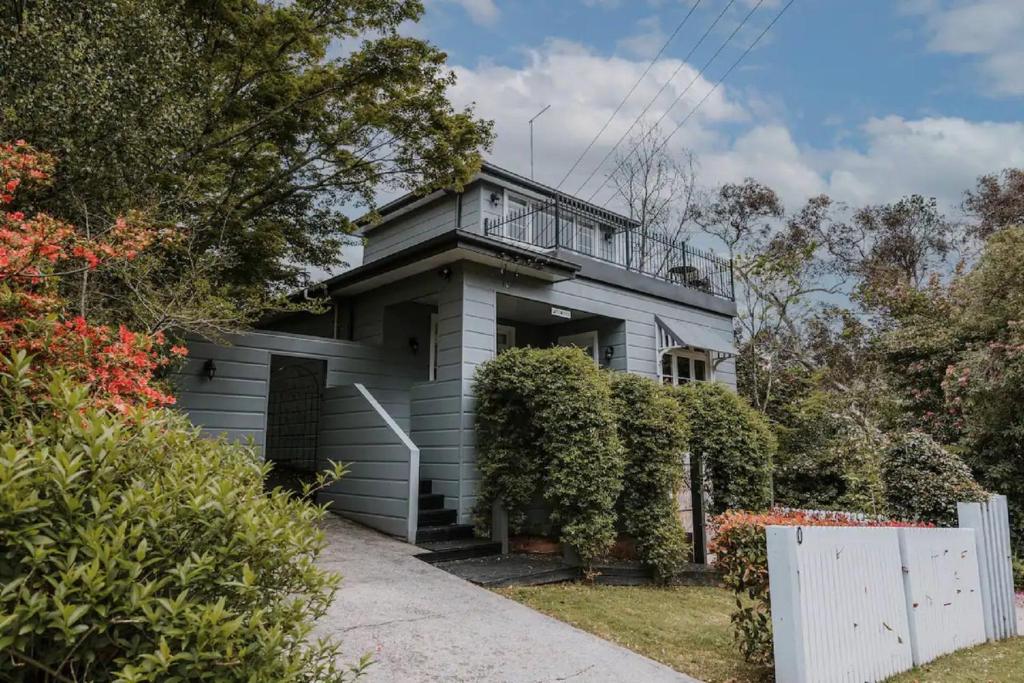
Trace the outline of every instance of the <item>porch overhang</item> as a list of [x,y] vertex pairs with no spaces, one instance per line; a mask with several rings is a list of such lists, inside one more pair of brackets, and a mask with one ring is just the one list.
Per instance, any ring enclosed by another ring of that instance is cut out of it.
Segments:
[[655,314],[659,354],[677,348],[698,348],[724,355],[735,356],[737,351],[732,330],[719,330],[699,325],[693,325],[684,327],[675,323],[670,323]]
[[350,270],[326,281],[322,285],[330,296],[350,296],[420,273],[436,269],[455,262],[466,260],[498,267],[513,265],[517,271],[539,279],[554,282],[572,279],[580,269],[579,265],[545,252],[521,247],[473,233],[460,230],[453,230],[388,256]]

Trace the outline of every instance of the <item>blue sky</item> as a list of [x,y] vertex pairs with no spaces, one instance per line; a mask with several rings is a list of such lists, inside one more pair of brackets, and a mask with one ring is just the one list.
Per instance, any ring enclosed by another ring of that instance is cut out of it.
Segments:
[[[708,186],[750,175],[776,188],[791,205],[821,191],[855,204],[889,201],[911,191],[936,196],[950,208],[978,174],[1024,164],[1024,42],[1024,0],[796,0],[772,31],[673,139],[673,150],[690,149],[698,156],[700,184]],[[456,103],[476,102],[479,113],[495,120],[499,138],[491,158],[520,172],[529,171],[526,119],[547,103],[553,106],[537,123],[537,178],[557,183],[695,0],[427,0],[424,21],[408,29],[445,49],[460,81],[451,92]],[[744,28],[671,111],[667,106],[758,0],[735,0],[718,25],[649,112],[647,118],[663,116],[669,130],[682,119],[740,52],[783,6],[785,0],[763,0]],[[729,0],[701,0],[697,9],[589,155],[564,189],[572,190],[590,172],[673,71]]]

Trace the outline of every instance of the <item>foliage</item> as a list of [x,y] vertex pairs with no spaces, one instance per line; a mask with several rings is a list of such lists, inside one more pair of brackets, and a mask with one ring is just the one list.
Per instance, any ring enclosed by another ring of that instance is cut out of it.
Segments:
[[[147,310],[147,324],[166,316],[178,324],[221,327],[230,301],[247,302],[230,323],[239,324],[276,293],[303,285],[306,267],[339,265],[353,207],[373,207],[376,194],[458,187],[471,176],[491,138],[491,124],[475,117],[471,108],[455,110],[446,97],[455,77],[445,64],[446,54],[424,40],[401,35],[399,30],[421,18],[424,5],[418,0],[369,0],[354,2],[243,0],[140,0],[128,3],[111,0],[38,0],[2,3],[0,16],[7,38],[0,42],[0,139],[28,138],[63,160],[57,183],[36,198],[37,208],[78,226],[82,234],[134,209],[146,210],[155,225],[172,227],[180,238],[151,251],[149,279],[109,269],[102,277],[68,279],[64,285],[74,300],[84,297],[88,310],[114,321]],[[202,298],[185,296],[194,281]]]
[[318,568],[315,562],[325,544],[317,523],[324,511],[279,490],[267,496],[262,487],[267,470],[252,449],[202,437],[182,414],[135,405],[122,414],[96,405],[87,387],[59,371],[52,372],[44,394],[30,393],[40,370],[23,350],[11,357],[0,359],[0,582],[5,588],[0,598],[0,679],[15,681],[54,680],[68,681],[263,680],[298,681],[340,680],[347,677],[336,662],[337,643],[309,641],[313,620],[324,614],[337,588],[339,578]]
[[[67,317],[58,289],[61,277],[93,271],[102,263],[131,260],[155,239],[154,233],[145,226],[126,219],[117,219],[109,232],[85,239],[70,226],[41,213],[29,218],[21,211],[8,211],[0,215],[0,346],[8,355],[21,350],[34,355],[36,368],[59,368],[67,375],[92,386],[93,400],[124,410],[131,404],[168,405],[175,399],[151,382],[154,371],[170,363],[166,351],[183,356],[185,348],[168,345],[163,335],[138,334],[123,327],[93,326],[80,316]],[[0,182],[5,190],[0,198],[0,208],[15,201],[17,192],[50,182],[53,165],[52,159],[22,142],[0,145]],[[29,393],[45,391],[47,380],[45,374],[34,373]]]
[[1020,593],[1024,592],[1024,560],[1019,556],[1014,556],[1012,560],[1012,564],[1014,587],[1016,592]]
[[611,379],[614,412],[618,420],[618,435],[625,452],[626,463],[618,506],[625,529],[635,540],[638,553],[642,561],[655,569],[658,577],[664,581],[672,579],[690,555],[685,531],[681,524],[676,502],[676,494],[684,484],[683,456],[689,437],[687,424],[678,403],[667,388],[650,379],[627,373],[614,373]]
[[[684,586],[668,588],[641,586],[594,586],[577,583],[563,583],[540,586],[501,589],[501,593],[530,607],[660,662],[686,675],[707,683],[763,683],[771,672],[746,663],[737,653],[733,643],[730,615],[733,598],[730,592],[720,588]],[[626,680],[644,680],[635,671],[620,677]]]
[[479,366],[474,384],[477,403],[478,463],[482,476],[478,516],[485,519],[494,501],[500,500],[508,512],[511,529],[520,529],[530,500],[538,490],[553,509],[552,519],[560,528],[560,540],[576,549],[587,566],[611,545],[615,537],[615,503],[620,493],[625,462],[611,405],[611,391],[607,378],[580,349],[560,347],[549,349],[514,348]]
[[736,608],[731,617],[734,628],[734,637],[742,655],[749,662],[768,667],[774,664],[772,633],[770,588],[765,527],[774,526],[909,526],[905,523],[858,517],[840,513],[814,513],[782,509],[775,509],[761,514],[736,510],[726,512],[712,520],[714,536],[710,549],[716,556],[715,565],[722,573],[725,586],[735,592]]
[[881,457],[886,441],[864,430],[850,417],[844,402],[831,392],[816,389],[783,405],[785,421],[774,426],[779,445],[775,460],[773,485],[776,504],[797,508],[824,509],[837,509],[875,514],[882,513],[884,506],[881,479]]
[[977,221],[969,228],[975,236],[986,239],[1005,227],[1013,225],[1024,225],[1024,169],[1008,168],[997,174],[987,174],[979,177],[975,189],[965,192],[962,209],[968,214]]
[[723,384],[708,382],[694,382],[677,388],[676,394],[691,428],[690,449],[693,456],[705,458],[705,472],[713,491],[712,509],[718,513],[728,509],[747,509],[760,510],[768,508],[773,500],[771,478],[776,441],[766,420],[742,398]]
[[925,433],[913,431],[896,438],[884,455],[882,471],[888,514],[904,519],[920,520],[944,526],[957,526],[956,502],[982,501],[986,493],[975,481],[968,468],[959,457],[941,446]]

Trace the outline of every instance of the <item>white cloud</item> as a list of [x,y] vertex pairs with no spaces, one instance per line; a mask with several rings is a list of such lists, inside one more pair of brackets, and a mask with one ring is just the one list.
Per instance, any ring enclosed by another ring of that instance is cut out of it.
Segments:
[[468,13],[474,24],[485,26],[491,26],[495,24],[500,16],[500,10],[494,0],[444,0],[461,6]]
[[[524,66],[515,68],[484,63],[474,68],[455,67],[458,81],[451,94],[456,103],[476,102],[479,114],[496,120],[497,139],[494,160],[521,171],[529,169],[528,119],[548,103],[552,108],[535,123],[538,180],[557,183],[605,122],[646,67],[646,63],[619,57],[603,57],[580,45],[565,41],[550,41],[539,49],[526,52]],[[671,129],[711,88],[712,84],[697,75],[697,70],[672,58],[658,61],[602,135],[600,145],[596,145],[564,188],[574,189],[627,129],[676,68],[681,68],[675,80],[650,107],[645,118],[653,120],[665,115],[663,126]],[[692,146],[717,133],[708,128],[709,124],[742,121],[748,118],[747,111],[716,90],[676,138]],[[668,106],[681,95],[679,103],[666,114]],[[693,80],[693,86],[684,94],[685,87]]]
[[[852,124],[837,120],[838,133],[833,144],[818,148],[798,144],[783,121],[785,107],[763,107],[756,94],[740,93],[724,86],[718,90],[672,140],[672,148],[689,147],[698,157],[701,185],[710,186],[751,176],[775,188],[791,207],[822,191],[853,205],[888,202],[913,192],[937,197],[949,210],[959,205],[962,192],[973,185],[977,176],[1011,166],[1024,166],[1024,123],[981,122],[949,117],[905,118],[890,116]],[[646,61],[598,55],[577,44],[554,40],[525,54],[525,63],[519,68],[490,64],[456,68],[459,80],[451,95],[457,103],[477,102],[479,114],[496,120],[497,140],[492,160],[515,171],[529,174],[529,141],[527,120],[546,104],[553,105],[535,124],[537,180],[556,185],[607,119],[646,65]],[[562,189],[574,192],[680,62],[661,59]],[[667,115],[665,128],[671,129],[712,86],[700,78],[680,104]],[[667,105],[697,72],[685,65],[679,77],[649,112],[648,119],[661,116]],[[587,197],[613,165],[608,162],[580,196]]]
[[1019,0],[991,0],[946,2],[915,0],[903,6],[905,11],[923,16],[929,37],[929,48],[935,51],[960,55],[971,55],[979,58],[981,71],[986,80],[985,87],[991,87],[996,95],[1017,96],[1024,95],[1024,46],[1020,40],[1024,30],[1024,3]]

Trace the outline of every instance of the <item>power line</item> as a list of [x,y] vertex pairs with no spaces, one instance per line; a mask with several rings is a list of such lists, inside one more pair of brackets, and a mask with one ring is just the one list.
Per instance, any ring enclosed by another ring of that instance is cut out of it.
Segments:
[[[664,148],[676,133],[680,130],[705,102],[719,87],[722,83],[757,45],[761,40],[781,18],[790,6],[794,4],[795,0],[789,0],[778,13],[765,27],[754,40],[740,55],[710,89],[654,150],[655,153]],[[620,169],[630,155],[627,155],[612,171],[594,193],[587,199],[591,202],[598,192],[606,186],[613,174]]]
[[643,72],[619,103],[615,109],[573,164],[555,188],[560,188],[578,166],[610,124],[629,98],[635,91],[676,36],[703,0],[696,0],[689,10],[655,55],[650,61]]
[[606,154],[578,188],[575,194],[581,193],[584,187],[589,183],[604,164],[621,144],[637,124],[642,119],[664,91],[687,64],[690,58],[701,45],[736,0],[730,0],[696,43],[682,60],[678,66],[623,134]]

